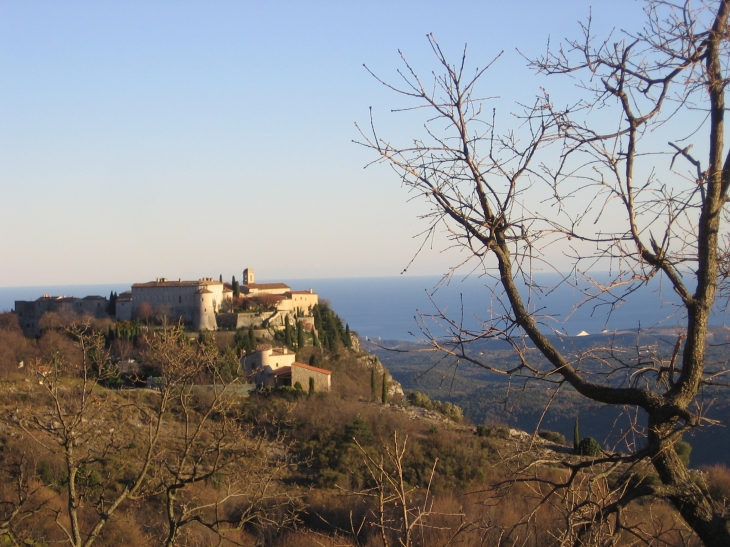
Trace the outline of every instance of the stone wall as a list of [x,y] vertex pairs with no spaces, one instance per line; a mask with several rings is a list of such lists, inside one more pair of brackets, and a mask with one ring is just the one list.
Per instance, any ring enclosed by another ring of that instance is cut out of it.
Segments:
[[258,327],[263,323],[269,314],[255,313],[221,313],[216,316],[218,326],[222,328],[235,330],[251,326]]
[[309,378],[314,378],[315,392],[329,392],[331,387],[331,373],[322,369],[318,369],[301,363],[294,362],[291,366],[291,378],[292,386],[299,382],[305,391],[309,391]]

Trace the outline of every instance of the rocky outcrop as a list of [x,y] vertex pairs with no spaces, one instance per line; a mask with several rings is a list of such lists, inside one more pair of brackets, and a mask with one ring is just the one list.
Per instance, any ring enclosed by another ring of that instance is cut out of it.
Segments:
[[[362,353],[358,358],[359,363],[364,367],[369,369],[374,368],[376,372],[376,375],[381,376],[383,372],[387,372],[387,370],[377,356],[367,353]],[[388,373],[389,377],[388,386],[388,395],[393,396],[397,395],[404,396],[404,392],[401,384],[392,378],[392,376]]]

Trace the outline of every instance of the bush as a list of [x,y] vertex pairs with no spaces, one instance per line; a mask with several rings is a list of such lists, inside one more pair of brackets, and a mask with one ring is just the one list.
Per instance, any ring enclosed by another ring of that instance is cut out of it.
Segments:
[[674,447],[676,452],[684,466],[688,469],[690,462],[690,454],[692,450],[691,446],[688,442],[680,440],[675,443]]
[[546,440],[560,445],[566,445],[566,440],[565,436],[557,432],[544,430],[538,432],[538,436]]
[[706,485],[711,497],[716,501],[720,503],[727,503],[730,499],[730,470],[724,465],[720,464],[716,464],[711,466],[707,466],[702,468],[705,478]]
[[586,437],[579,442],[578,449],[578,454],[582,456],[587,456],[596,457],[602,455],[602,450],[600,445],[598,441],[591,437]]
[[432,403],[429,397],[421,392],[416,391],[412,391],[408,394],[407,398],[411,405],[422,408],[429,409],[432,407]]
[[510,431],[509,427],[505,426],[478,426],[475,433],[477,436],[484,437],[491,437],[503,439],[508,439],[510,435]]
[[458,423],[463,420],[463,412],[461,407],[449,402],[443,402],[436,400],[432,400],[426,395],[420,392],[413,391],[408,394],[407,399],[413,407],[414,406],[435,411]]

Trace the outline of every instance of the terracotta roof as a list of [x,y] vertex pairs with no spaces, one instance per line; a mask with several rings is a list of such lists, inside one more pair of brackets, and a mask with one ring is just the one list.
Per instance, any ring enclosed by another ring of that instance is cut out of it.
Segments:
[[324,374],[331,375],[331,371],[324,369],[323,369],[306,364],[298,362],[294,362],[291,366],[295,366],[316,372]]
[[311,292],[308,290],[298,290],[296,291],[290,291],[291,294],[312,294],[314,295],[318,293]]
[[256,283],[251,283],[240,286],[250,289],[262,290],[273,289],[289,289],[290,287],[283,283],[266,283],[262,284]]
[[106,300],[106,298],[101,296],[94,295],[90,295],[85,297],[81,300]]
[[212,291],[209,290],[203,287],[196,291],[197,294],[212,294]]
[[273,371],[273,375],[277,377],[288,374],[291,374],[291,366],[283,366],[278,368]]
[[176,281],[171,281],[153,281],[141,283],[134,283],[131,288],[165,287],[179,287],[200,286],[219,285],[223,285],[223,283],[216,281],[199,280],[197,281],[184,281],[180,280]]

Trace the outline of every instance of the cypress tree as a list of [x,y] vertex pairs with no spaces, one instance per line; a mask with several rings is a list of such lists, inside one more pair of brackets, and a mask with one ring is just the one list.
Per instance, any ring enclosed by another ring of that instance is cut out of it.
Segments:
[[291,349],[293,345],[292,339],[292,335],[290,323],[288,314],[285,317],[285,330],[284,334],[285,342],[286,346]]
[[313,377],[309,377],[309,395],[311,396],[315,391],[315,382]]
[[374,365],[371,369],[371,400],[376,401],[376,397],[377,392],[376,371]]
[[253,325],[249,325],[248,334],[248,344],[247,349],[246,347],[247,352],[251,352],[255,351],[256,347],[256,341],[255,334],[253,329]]
[[315,328],[318,330],[322,328],[322,318],[319,304],[315,304],[313,308],[313,313]]
[[315,367],[319,366],[318,365],[318,362],[317,355],[313,353],[310,357],[309,360],[309,365]]
[[222,282],[222,274],[219,274],[219,282],[223,283]]
[[574,430],[573,437],[574,435],[573,444],[574,452],[577,454],[579,451],[579,447],[581,439],[580,440],[579,425],[579,421],[578,417],[576,417],[574,425]]
[[345,330],[345,338],[344,343],[345,345],[349,350],[352,346],[351,334],[350,331],[349,324],[347,324]]
[[319,341],[316,329],[312,331],[312,343],[313,347],[319,347],[320,344]]
[[300,351],[305,345],[304,331],[301,322],[297,321],[297,346]]
[[382,404],[386,404],[387,402],[387,373],[385,370],[383,373],[382,381],[382,385],[381,400]]
[[233,284],[233,289],[234,297],[237,298],[240,296],[240,287],[239,282],[235,280],[235,276],[234,275]]

